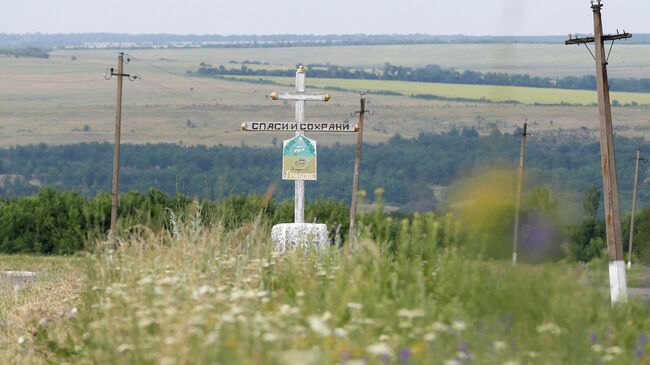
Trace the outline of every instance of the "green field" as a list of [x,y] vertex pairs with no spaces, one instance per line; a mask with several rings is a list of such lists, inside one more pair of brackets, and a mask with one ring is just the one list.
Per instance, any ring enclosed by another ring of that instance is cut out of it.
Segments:
[[[210,145],[272,145],[274,134],[244,134],[237,128],[244,120],[282,120],[293,116],[292,105],[268,100],[268,94],[279,89],[288,90],[292,86],[263,85],[187,76],[186,71],[196,71],[201,63],[239,67],[229,61],[257,61],[271,63],[252,67],[291,69],[297,63],[327,63],[369,68],[380,67],[386,62],[414,67],[436,62],[446,67],[467,68],[483,71],[523,72],[544,75],[589,74],[593,72],[590,58],[584,49],[547,45],[419,45],[412,46],[321,47],[245,49],[176,49],[130,50],[131,62],[125,66],[126,72],[140,75],[145,81],[126,82],[124,88],[124,118],[123,139],[124,143],[157,143],[161,142]],[[106,81],[102,76],[107,68],[115,66],[117,50],[66,50],[53,52],[49,59],[37,59],[0,57],[0,147],[36,143],[63,144],[96,141],[113,141],[115,80]],[[512,131],[528,119],[540,133],[586,128],[593,136],[597,133],[597,109],[591,106],[565,107],[420,100],[405,96],[369,95],[370,106],[376,113],[370,117],[365,139],[370,142],[382,142],[398,132],[405,136],[414,136],[421,132],[445,132],[453,126],[472,126],[487,134],[494,125],[504,132]],[[357,90],[394,90],[405,94],[418,93],[473,99],[520,100],[527,103],[564,101],[591,104],[596,96],[588,91],[578,91],[479,86],[370,82],[351,80],[315,80],[308,77],[307,87],[337,86]],[[610,61],[611,76],[650,77],[648,46],[625,46],[617,48]],[[306,117],[346,121],[358,106],[358,94],[353,91],[332,91],[333,101],[326,104],[310,103]],[[629,136],[650,135],[648,107],[614,108],[616,132]],[[625,104],[637,98],[644,105],[649,98],[644,94],[614,94],[613,98]],[[354,137],[321,135],[319,143],[353,143]]]
[[[324,79],[316,79],[312,78],[309,83],[315,87],[325,88],[332,87],[356,91],[386,91],[395,92],[405,95],[416,95],[421,94],[453,99],[486,100],[496,102],[503,102],[514,101],[525,104],[559,104],[564,103],[586,105],[597,103],[597,96],[595,91],[554,89],[502,86],[450,84],[376,80]],[[650,93],[638,93],[614,92],[611,95],[612,102],[616,101],[622,104],[628,104],[635,103],[643,105],[650,105]],[[247,79],[251,80],[262,79],[289,86],[293,84],[293,78],[285,77],[278,77],[240,76],[235,78]]]
[[[196,68],[201,61],[212,65],[227,64],[230,60],[240,62],[244,60],[266,62],[272,65],[292,66],[299,63],[310,64],[329,64],[367,68],[382,68],[385,63],[413,67],[420,67],[429,64],[438,64],[445,68],[468,69],[485,72],[527,73],[538,76],[559,76],[592,74],[596,71],[593,60],[584,47],[542,44],[434,44],[430,45],[400,45],[321,47],[211,49],[155,50],[134,50],[131,54],[138,54],[147,59],[158,59],[162,52],[171,64],[177,64],[185,69]],[[617,44],[610,58],[609,77],[650,78],[650,46]],[[55,55],[66,56],[83,52],[91,52],[99,54],[114,54],[114,51],[57,51]]]

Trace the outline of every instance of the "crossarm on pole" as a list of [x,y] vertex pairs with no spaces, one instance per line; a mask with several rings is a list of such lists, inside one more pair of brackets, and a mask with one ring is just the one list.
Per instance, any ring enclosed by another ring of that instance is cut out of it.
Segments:
[[[595,43],[595,37],[584,37],[582,38],[570,38],[569,40],[565,41],[565,45],[573,45],[580,44]],[[632,38],[632,34],[625,32],[624,33],[613,35],[607,35],[603,36],[603,41],[605,42],[609,41],[613,41]]]

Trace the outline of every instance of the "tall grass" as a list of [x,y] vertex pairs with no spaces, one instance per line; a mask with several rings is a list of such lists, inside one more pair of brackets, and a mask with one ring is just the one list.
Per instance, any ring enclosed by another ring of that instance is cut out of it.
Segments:
[[[611,309],[607,295],[585,283],[583,272],[568,264],[520,265],[515,268],[503,261],[482,261],[466,258],[451,238],[454,229],[449,220],[431,215],[397,223],[396,234],[409,242],[395,247],[379,232],[371,241],[369,224],[349,257],[342,256],[340,248],[328,247],[320,251],[294,251],[276,255],[269,240],[269,224],[259,217],[235,230],[225,230],[222,225],[203,228],[198,208],[193,215],[171,221],[172,231],[153,232],[145,228],[136,231],[117,248],[89,258],[85,292],[76,317],[33,323],[34,335],[19,345],[20,351],[43,354],[43,358],[55,363],[108,364],[459,364],[596,364],[607,362],[622,364],[648,363],[646,337],[650,330],[650,314],[645,303],[635,302]],[[422,235],[424,225],[432,228]]]

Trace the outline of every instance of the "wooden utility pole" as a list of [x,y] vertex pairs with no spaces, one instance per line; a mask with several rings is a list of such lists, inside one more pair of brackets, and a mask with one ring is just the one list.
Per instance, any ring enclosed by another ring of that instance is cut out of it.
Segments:
[[119,195],[119,174],[120,152],[121,128],[122,100],[123,78],[122,79],[124,60],[124,53],[118,53],[118,69],[117,74],[113,73],[110,74],[117,77],[116,117],[115,130],[114,155],[113,164],[112,187],[111,223],[111,234],[115,233],[118,215]]
[[351,206],[350,211],[350,223],[348,241],[349,239],[350,244],[355,237],[356,233],[355,227],[356,221],[357,195],[360,166],[362,152],[363,136],[363,132],[366,110],[366,100],[365,95],[363,92],[360,96],[360,110],[355,113],[359,115],[356,146],[355,162],[352,192]]
[[114,234],[117,226],[119,199],[119,176],[120,154],[121,126],[123,77],[126,77],[133,82],[137,76],[131,77],[131,75],[124,73],[124,53],[120,52],[118,56],[117,73],[113,67],[104,77],[109,80],[113,76],[117,76],[116,116],[115,131],[114,154],[113,164],[112,185],[111,221],[111,234]]
[[627,300],[627,289],[622,237],[615,154],[611,107],[607,71],[607,55],[605,51],[605,42],[631,38],[631,34],[625,32],[614,35],[603,35],[602,12],[603,5],[600,0],[591,3],[594,23],[594,37],[580,38],[571,37],[565,44],[582,44],[595,43],[595,51],[597,90],[599,106],[600,124],[600,137],[604,204],[606,224],[606,233],[609,262],[610,289],[612,304]]
[[637,200],[638,182],[640,161],[647,162],[647,160],[641,158],[641,152],[639,147],[636,152],[635,165],[635,172],[634,181],[633,196],[631,217],[630,228],[630,233],[628,249],[628,264],[627,266],[630,270],[632,262],[633,244],[635,221],[636,206]]
[[512,259],[513,265],[516,265],[517,261],[518,242],[519,234],[519,228],[520,208],[524,174],[525,156],[525,152],[527,133],[527,123],[524,123],[523,130],[521,134],[521,139],[517,183],[515,217],[513,239],[513,254]]

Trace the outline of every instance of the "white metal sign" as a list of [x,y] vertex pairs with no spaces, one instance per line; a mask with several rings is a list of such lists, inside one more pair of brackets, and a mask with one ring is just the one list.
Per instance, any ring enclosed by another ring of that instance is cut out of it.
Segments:
[[283,159],[282,176],[283,180],[302,180],[313,181],[317,180],[317,142],[302,135],[298,135],[293,138],[283,142]]
[[277,132],[287,131],[320,132],[334,133],[339,132],[344,132],[353,133],[358,130],[358,126],[344,122],[340,122],[318,121],[301,123],[291,122],[250,122],[242,123],[241,128],[245,131],[253,131],[260,132],[264,131]]

